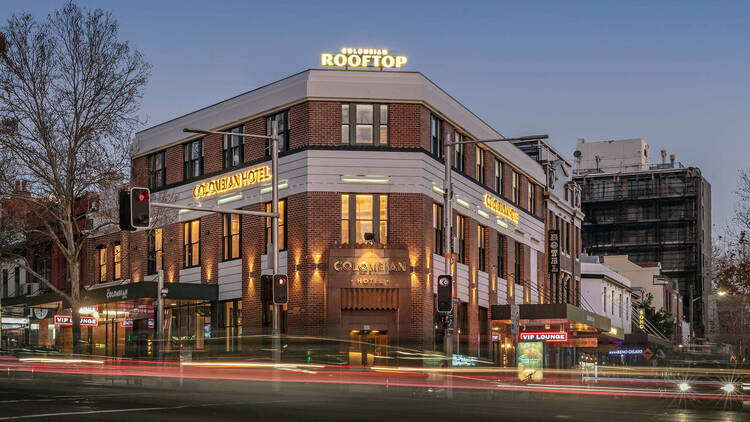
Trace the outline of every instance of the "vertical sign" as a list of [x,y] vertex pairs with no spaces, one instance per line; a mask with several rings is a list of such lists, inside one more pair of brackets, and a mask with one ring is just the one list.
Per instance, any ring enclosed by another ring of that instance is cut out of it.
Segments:
[[638,323],[639,329],[643,331],[645,328],[645,310],[643,307],[639,307],[641,308],[638,308]]
[[515,303],[510,303],[511,330],[512,338],[517,339],[519,334],[520,314],[519,305]]
[[548,230],[548,270],[550,274],[555,274],[559,273],[560,269],[560,258],[559,254],[560,250],[560,230]]

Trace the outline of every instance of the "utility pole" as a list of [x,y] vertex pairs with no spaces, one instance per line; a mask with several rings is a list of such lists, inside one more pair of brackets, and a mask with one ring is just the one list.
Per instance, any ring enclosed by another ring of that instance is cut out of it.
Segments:
[[158,270],[157,289],[157,306],[156,329],[157,360],[163,360],[164,338],[164,296],[165,298],[164,289],[164,273],[163,269]]
[[[272,128],[271,146],[272,148],[272,212],[274,215],[272,218],[272,251],[271,253],[273,273],[275,275],[279,273],[279,240],[278,236],[279,224],[278,191],[278,122],[274,121]],[[280,334],[280,304],[273,303],[273,325],[272,329],[273,345],[273,358],[274,362],[280,362],[280,356],[281,343]]]

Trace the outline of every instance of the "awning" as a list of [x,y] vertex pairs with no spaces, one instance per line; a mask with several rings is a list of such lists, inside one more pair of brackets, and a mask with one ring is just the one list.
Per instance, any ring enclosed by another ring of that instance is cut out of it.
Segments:
[[[130,300],[146,298],[156,299],[157,295],[157,282],[147,281],[136,283],[131,283],[101,287],[93,286],[83,293],[81,303],[85,306],[116,302],[124,300]],[[166,298],[176,300],[190,300],[213,301],[218,300],[218,284],[165,283],[164,287],[167,289]]]
[[66,300],[54,291],[49,290],[38,294],[18,296],[14,297],[2,298],[2,307],[25,306],[37,306],[63,301],[64,303],[63,307],[70,307]]
[[[519,316],[521,320],[561,320],[566,319],[570,321],[590,326],[602,331],[609,331],[611,328],[611,323],[609,318],[594,313],[572,305],[563,303],[556,303],[552,304],[519,304]],[[510,320],[510,305],[493,305],[491,308],[491,320]]]

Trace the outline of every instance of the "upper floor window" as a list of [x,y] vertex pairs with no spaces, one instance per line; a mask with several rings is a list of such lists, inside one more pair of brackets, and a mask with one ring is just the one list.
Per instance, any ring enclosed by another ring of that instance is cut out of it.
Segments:
[[457,131],[455,133],[454,158],[454,167],[460,172],[465,172],[465,161],[464,146],[466,145],[459,143],[464,141],[464,135]]
[[186,268],[196,267],[200,265],[200,219],[183,222],[183,267]]
[[484,184],[485,180],[485,170],[484,172],[485,167],[484,162],[485,154],[485,150],[477,146],[476,149],[476,179],[479,183]]
[[115,243],[113,246],[113,280],[118,280],[122,278],[121,270],[122,268],[122,264],[121,247],[120,243]]
[[512,196],[511,198],[513,203],[519,204],[520,202],[520,177],[518,173],[514,171],[512,173]]
[[504,260],[505,252],[505,241],[504,236],[498,233],[498,238],[497,261],[497,276],[505,279],[505,258]]
[[444,216],[443,211],[443,206],[437,203],[433,203],[433,237],[434,253],[439,255],[443,255],[444,248],[443,225],[444,225],[443,220]]
[[[277,126],[278,134],[278,152],[289,151],[290,128],[289,121],[289,110],[280,112],[266,118],[266,136],[272,136],[274,124]],[[266,157],[271,157],[272,142],[269,138],[266,143]]]
[[388,196],[380,194],[342,194],[341,199],[341,231],[342,243],[362,243],[371,241],[375,243],[387,244],[388,235]]
[[107,250],[105,246],[100,246],[97,248],[98,264],[98,282],[107,282]]
[[382,104],[346,103],[341,105],[341,136],[342,144],[361,145],[388,145],[388,104]]
[[[237,166],[243,162],[244,156],[244,144],[242,136],[232,135],[223,135],[223,168],[225,169]],[[243,131],[243,127],[239,126],[229,130],[228,132],[241,134]]]
[[148,156],[149,174],[149,178],[148,182],[151,189],[162,187],[166,184],[165,151],[160,151]]
[[530,213],[535,214],[536,212],[536,203],[535,199],[536,193],[536,185],[532,183],[528,183],[528,209]]
[[486,233],[486,227],[478,224],[478,229],[477,233],[478,239],[478,269],[481,271],[486,271],[486,241],[485,237]]
[[223,219],[223,260],[226,261],[240,258],[240,225],[241,219],[239,214],[224,214]]
[[521,266],[521,262],[523,258],[522,253],[522,246],[520,242],[515,242],[515,266],[514,271],[515,283],[522,283]]
[[456,224],[456,236],[458,239],[459,248],[458,255],[458,262],[463,264],[467,264],[466,245],[466,218],[458,213]]
[[496,158],[495,161],[495,182],[494,180],[495,185],[494,187],[495,191],[502,195],[503,191],[502,187],[503,173],[503,165],[501,161]]
[[48,253],[43,253],[36,257],[35,266],[35,272],[41,277],[40,282],[44,282],[42,280],[50,281],[50,259]]
[[[286,217],[286,199],[279,199],[279,229],[278,233],[279,239],[279,250],[282,251],[287,249],[287,240],[285,227]],[[268,247],[272,242],[272,217],[265,217],[265,243],[267,246],[266,253],[270,252]],[[272,212],[272,202],[265,203],[265,212]]]
[[199,177],[203,174],[203,160],[202,139],[197,140],[186,143],[185,145],[184,170],[184,177],[186,180]]
[[156,274],[158,271],[163,269],[163,228],[156,228],[148,231],[148,243],[147,270],[148,274]]
[[8,269],[3,269],[2,272],[2,295],[3,299],[8,297],[8,292],[9,274]]
[[443,158],[442,131],[442,120],[435,116],[436,115],[431,115],[431,122],[430,131],[431,135],[430,151],[432,155],[439,158]]

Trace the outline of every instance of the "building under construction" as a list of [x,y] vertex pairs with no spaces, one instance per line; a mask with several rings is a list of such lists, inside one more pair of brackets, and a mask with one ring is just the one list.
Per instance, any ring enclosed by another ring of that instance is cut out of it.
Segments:
[[697,167],[685,167],[662,150],[660,164],[650,164],[648,145],[641,138],[613,141],[579,142],[575,154],[577,166],[575,181],[582,187],[582,207],[585,217],[582,234],[582,247],[591,255],[626,255],[635,263],[660,262],[665,275],[678,281],[680,293],[683,298],[683,314],[688,316],[696,338],[704,337],[709,316],[712,286],[709,271],[711,264],[711,187]]

